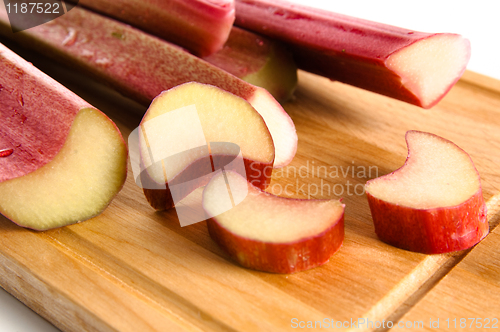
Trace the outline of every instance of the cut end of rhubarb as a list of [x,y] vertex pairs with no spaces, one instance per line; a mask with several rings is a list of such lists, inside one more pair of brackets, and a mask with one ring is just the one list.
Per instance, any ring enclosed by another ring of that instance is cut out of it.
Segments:
[[466,39],[459,35],[453,34],[436,34],[424,39],[419,40],[408,46],[394,53],[387,58],[386,63],[387,67],[401,77],[401,83],[411,92],[415,95],[420,102],[423,108],[430,108],[440,101],[444,96],[459,79],[465,70],[470,57],[470,42]]
[[455,206],[465,201],[475,194],[480,188],[480,181],[479,176],[468,154],[453,143],[440,137],[427,133],[415,131],[409,131],[406,135],[409,154],[405,165],[391,174],[367,182],[367,191],[376,198],[399,205],[419,209],[428,209]]
[[263,88],[269,91],[278,101],[283,102],[287,101],[292,96],[297,84],[297,67],[293,59],[292,53],[287,50],[285,46],[275,41],[234,26],[222,50],[204,58],[203,59],[224,70],[249,83]]
[[126,177],[127,150],[122,137],[112,121],[102,113],[94,109],[84,108],[76,115],[66,140],[62,148],[54,158],[49,163],[29,174],[0,183],[0,213],[4,215],[19,225],[37,230],[44,230],[72,224],[92,218],[103,211],[122,187]]
[[243,80],[251,84],[264,88],[270,92],[278,101],[283,102],[288,101],[292,96],[298,84],[297,67],[293,59],[292,54],[285,50],[282,46],[275,43],[273,46],[267,62],[260,70],[242,77]]

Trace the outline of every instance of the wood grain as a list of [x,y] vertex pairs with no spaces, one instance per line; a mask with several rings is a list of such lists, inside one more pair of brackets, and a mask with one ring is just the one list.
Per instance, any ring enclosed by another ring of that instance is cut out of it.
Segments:
[[[283,105],[296,124],[299,140],[297,155],[288,168],[274,171],[270,191],[285,196],[308,198],[342,198],[346,206],[346,237],[343,247],[324,266],[292,275],[276,275],[248,270],[235,265],[210,239],[204,222],[180,228],[175,211],[153,212],[129,173],[125,187],[102,215],[83,223],[46,232],[35,232],[19,228],[0,216],[0,285],[61,329],[67,331],[97,330],[102,331],[290,331],[293,317],[300,321],[321,321],[325,318],[337,321],[356,321],[360,318],[381,321],[390,317],[435,276],[444,274],[468,252],[431,256],[404,251],[384,244],[375,235],[366,198],[361,189],[366,180],[391,172],[403,164],[407,154],[404,133],[411,129],[428,131],[451,140],[471,154],[481,176],[485,199],[489,200],[500,192],[500,154],[494,152],[500,148],[500,92],[468,78],[460,81],[443,101],[431,110],[426,110],[300,71],[300,83],[293,100]],[[14,50],[110,116],[117,124],[125,137],[138,125],[145,108],[119,96],[81,74],[63,68],[39,56],[19,49]],[[355,331],[376,329],[362,325]],[[497,219],[491,217],[490,224],[495,227]]]

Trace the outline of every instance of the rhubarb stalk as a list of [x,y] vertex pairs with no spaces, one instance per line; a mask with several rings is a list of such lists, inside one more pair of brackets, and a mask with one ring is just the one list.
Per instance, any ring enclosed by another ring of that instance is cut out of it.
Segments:
[[289,3],[281,0],[236,0],[236,24],[247,29],[284,41],[290,45],[299,68],[336,80],[429,109],[443,98],[464,72],[470,56],[470,44],[468,40],[459,35],[446,33],[428,33],[418,32]]
[[53,57],[59,60],[76,66],[112,86],[122,93],[148,105],[161,92],[183,83],[194,81],[213,85],[245,99],[256,109],[263,118],[272,136],[275,147],[275,167],[285,167],[294,157],[297,146],[297,136],[293,122],[277,101],[265,89],[254,86],[218,68],[174,45],[127,25],[91,12],[79,7],[74,8],[66,14],[48,23],[15,34],[11,31],[4,7],[0,6],[0,34]]
[[[152,1],[122,0],[117,2],[108,0],[79,0],[80,4],[88,8],[114,18],[122,22],[130,24],[165,40],[186,48],[207,61],[252,84],[265,88],[279,101],[285,101],[292,95],[297,83],[297,69],[290,52],[278,42],[236,27],[231,27],[234,20],[234,1],[223,0],[220,8],[213,3],[199,0],[183,1]],[[219,10],[214,12],[207,10],[207,6],[215,6]],[[232,9],[230,13],[219,13],[223,9],[227,10]]]
[[200,56],[207,56],[221,49],[227,39],[234,21],[234,0],[171,0],[167,1],[149,0],[123,0],[119,1],[99,0],[79,0],[74,2],[101,13],[128,23],[140,29],[181,46]]

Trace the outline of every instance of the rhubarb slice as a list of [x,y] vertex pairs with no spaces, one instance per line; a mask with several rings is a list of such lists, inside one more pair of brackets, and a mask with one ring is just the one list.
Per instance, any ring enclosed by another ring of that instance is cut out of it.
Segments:
[[48,23],[15,34],[11,32],[7,15],[4,7],[0,6],[0,33],[28,47],[33,48],[57,59],[73,65],[109,84],[126,95],[148,105],[161,92],[181,84],[193,81],[213,85],[232,93],[248,101],[262,116],[273,138],[276,151],[274,167],[285,167],[294,157],[297,147],[297,136],[293,122],[278,102],[265,89],[254,86],[194,56],[174,45],[159,39],[127,25],[91,12],[79,7],[74,8],[66,14]]
[[43,230],[71,224],[94,217],[103,211],[122,187],[126,179],[127,165],[127,149],[119,131],[113,122],[105,115],[22,59],[0,43],[0,137],[0,150],[10,152],[0,157],[0,213],[21,226],[39,230]]
[[470,57],[470,42],[458,34],[436,34],[418,32],[289,3],[281,0],[236,0],[236,24],[240,26],[285,42],[290,45],[299,68],[336,80],[407,102],[425,108],[430,108],[440,101],[463,74]]
[[181,46],[200,56],[206,56],[218,51],[222,48],[228,37],[234,21],[234,0],[170,0],[166,1],[150,0],[122,0],[118,1],[102,0],[72,0],[86,7],[127,23],[166,40]]
[[248,102],[241,98],[213,86],[193,82],[184,84],[161,93],[152,103],[141,122],[139,138],[141,160],[144,170],[141,174],[145,194],[152,207],[158,210],[162,210],[171,208],[196,188],[206,185],[214,168],[218,166],[225,166],[224,160],[230,157],[228,147],[235,143],[241,151],[243,174],[259,188],[265,189],[270,183],[274,158],[274,145],[270,134],[263,119]]
[[453,143],[440,137],[427,133],[410,130],[406,135],[408,150],[408,157],[404,166],[392,173],[367,182],[366,191],[377,235],[382,241],[400,248],[423,253],[442,253],[467,249],[477,243],[488,234],[489,227],[486,216],[486,206],[483,199],[479,175],[469,155]]
[[203,193],[203,207],[210,218],[207,223],[211,238],[217,243],[237,262],[244,267],[274,273],[292,273],[309,269],[324,264],[341,247],[344,237],[344,205],[337,200],[307,200],[283,198],[264,192],[250,184],[236,172],[219,172],[212,178]]
[[233,27],[227,41],[222,50],[204,58],[203,59],[251,84],[264,88],[270,92],[278,101],[283,102],[288,100],[292,95],[297,85],[297,67],[290,52],[281,44],[275,41],[236,27]]

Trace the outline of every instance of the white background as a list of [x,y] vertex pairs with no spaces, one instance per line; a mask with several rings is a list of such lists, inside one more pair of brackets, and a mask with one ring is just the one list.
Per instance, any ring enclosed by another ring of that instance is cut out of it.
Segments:
[[[468,69],[493,77],[500,79],[500,66],[498,62],[500,55],[500,22],[498,18],[500,6],[500,1],[475,1],[423,0],[413,1],[391,0],[362,1],[348,0],[339,1],[303,0],[293,0],[293,2],[330,10],[345,14],[403,27],[409,29],[427,32],[450,32],[462,34],[471,41],[472,49],[472,54]],[[0,288],[0,332],[44,332],[57,331],[54,327],[41,318]]]

